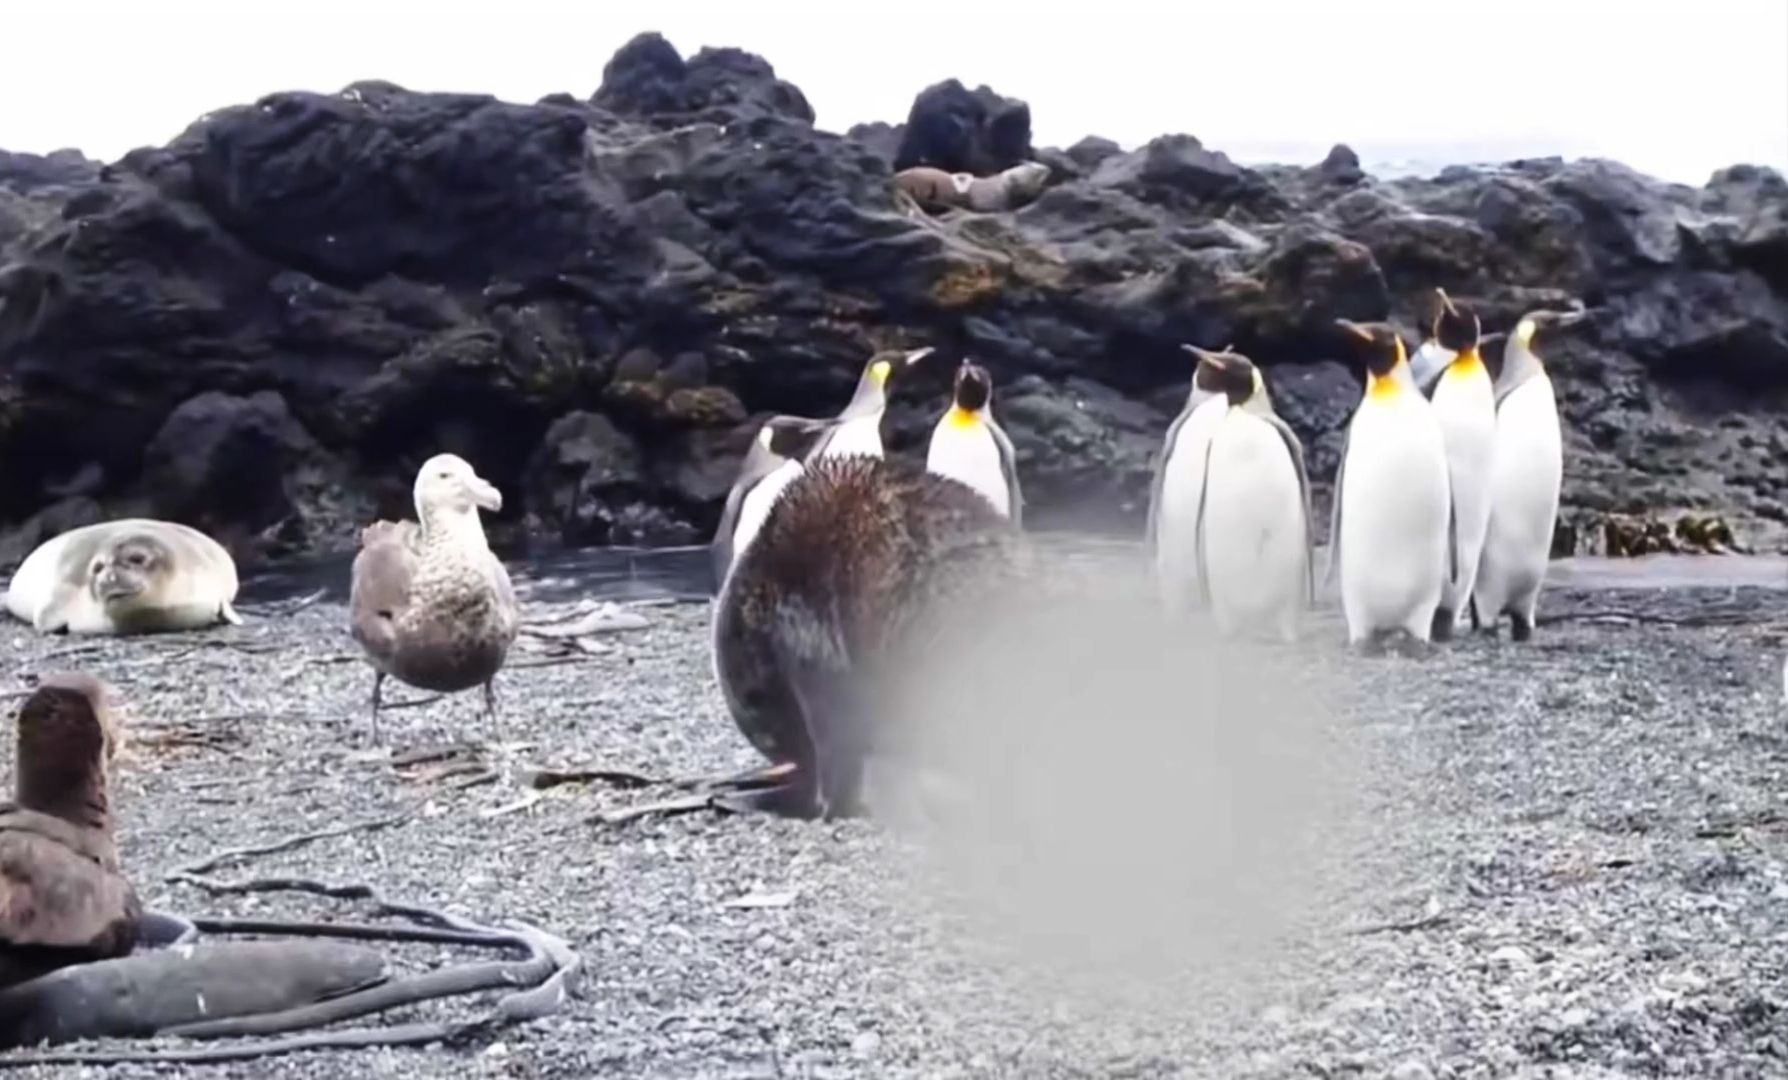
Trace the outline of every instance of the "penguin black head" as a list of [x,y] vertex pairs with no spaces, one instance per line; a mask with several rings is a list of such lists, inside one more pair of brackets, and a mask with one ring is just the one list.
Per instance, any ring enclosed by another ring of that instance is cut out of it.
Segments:
[[969,361],[965,358],[957,370],[954,383],[953,398],[956,407],[969,412],[977,412],[988,405],[992,394],[991,378],[985,369]]
[[1233,346],[1227,345],[1218,353],[1209,352],[1189,344],[1182,344],[1181,348],[1197,359],[1198,363],[1193,376],[1193,385],[1196,390],[1212,393],[1223,393],[1221,368],[1214,358],[1218,356],[1230,354]]
[[1565,328],[1587,319],[1589,313],[1579,306],[1567,311],[1541,309],[1525,313],[1509,334],[1509,340],[1525,349],[1530,348],[1534,336],[1539,329]]
[[1450,351],[1461,354],[1477,349],[1481,339],[1481,324],[1475,312],[1454,302],[1443,289],[1437,287],[1434,291],[1438,300],[1438,307],[1432,327],[1432,335],[1439,344]]
[[832,421],[782,414],[777,414],[765,420],[757,435],[759,445],[778,458],[791,459],[804,458],[810,448]]
[[1398,368],[1407,366],[1407,352],[1402,336],[1395,327],[1386,322],[1359,323],[1344,319],[1337,319],[1336,324],[1346,332],[1345,336],[1358,354],[1363,356],[1368,374],[1368,391],[1373,393],[1386,392],[1395,385],[1394,380]]
[[1185,347],[1199,357],[1199,377],[1201,387],[1215,393],[1224,393],[1232,406],[1245,404],[1261,387],[1262,381],[1257,369],[1250,359],[1227,346],[1222,352],[1208,352],[1192,346]]

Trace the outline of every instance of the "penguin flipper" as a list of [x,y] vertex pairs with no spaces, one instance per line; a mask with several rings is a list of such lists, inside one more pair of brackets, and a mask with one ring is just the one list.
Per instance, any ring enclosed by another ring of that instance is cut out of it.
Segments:
[[1156,553],[1158,542],[1159,518],[1164,486],[1167,463],[1176,438],[1190,414],[1190,410],[1183,410],[1170,425],[1154,457],[1144,539],[1147,552],[1152,558]]
[[1462,561],[1460,556],[1457,508],[1449,489],[1448,504],[1448,572],[1448,583],[1455,584],[1459,581]]
[[1210,465],[1212,455],[1207,453],[1204,462],[1200,481],[1198,509],[1194,524],[1194,535],[1197,552],[1195,563],[1199,594],[1208,603],[1211,596],[1206,558],[1208,548],[1205,542],[1205,525]]
[[1022,528],[1022,517],[1023,499],[1016,466],[1015,448],[999,425],[990,416],[987,427],[997,446],[1003,476],[1008,494],[1008,517],[1015,527]]
[[1306,591],[1308,603],[1314,608],[1316,596],[1314,560],[1315,538],[1312,516],[1310,488],[1305,458],[1301,441],[1293,430],[1275,413],[1268,412],[1262,416],[1278,433],[1285,444],[1297,474],[1302,505],[1305,533],[1306,567]]
[[1341,549],[1342,499],[1344,487],[1345,467],[1351,442],[1351,423],[1346,433],[1332,488],[1331,532],[1330,536],[1329,557],[1325,574],[1325,585],[1335,580],[1339,566]]

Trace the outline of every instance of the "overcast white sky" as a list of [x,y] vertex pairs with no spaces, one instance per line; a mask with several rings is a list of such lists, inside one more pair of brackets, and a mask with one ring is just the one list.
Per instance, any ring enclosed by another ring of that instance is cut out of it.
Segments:
[[900,120],[918,88],[951,75],[1030,101],[1037,142],[1064,146],[1091,132],[1132,146],[1162,132],[1185,131],[1243,160],[1311,161],[1335,141],[1347,141],[1367,159],[1606,155],[1671,179],[1700,184],[1714,168],[1742,160],[1788,169],[1788,0],[1233,0],[1153,5],[1100,0],[1053,8],[1050,1],[927,0],[906,17],[898,0],[811,2],[585,0],[581,3],[358,0],[45,2],[14,0],[0,19],[0,148],[41,153],[70,145],[108,161],[139,145],[164,142],[201,113],[282,89],[333,91],[358,78],[383,78],[415,89],[479,91],[526,103],[557,90],[588,96],[614,50],[639,30],[658,29],[687,56],[703,45],[734,45],[760,53],[808,95],[822,127],[840,131],[863,119]]

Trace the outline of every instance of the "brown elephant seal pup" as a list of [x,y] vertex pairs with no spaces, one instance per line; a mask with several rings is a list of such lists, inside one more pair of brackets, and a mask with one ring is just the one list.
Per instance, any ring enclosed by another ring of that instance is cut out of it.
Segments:
[[187,525],[151,519],[123,519],[74,528],[43,543],[24,560],[11,580],[6,599],[8,611],[43,633],[130,634],[193,629],[225,623],[235,625],[243,622],[231,605],[239,588],[234,560],[219,543]]
[[500,510],[501,494],[455,454],[437,454],[423,464],[412,488],[418,522],[376,522],[361,531],[361,549],[353,562],[350,598],[350,631],[375,669],[372,704],[375,740],[383,679],[390,676],[419,689],[448,693],[483,685],[487,716],[495,717],[494,680],[518,632],[519,610],[509,576],[488,545],[478,510]]
[[18,711],[14,799],[0,804],[0,986],[11,985],[69,965],[125,955],[135,946],[142,907],[133,887],[120,872],[110,817],[108,772],[117,737],[109,695],[103,683],[82,673],[47,674]]
[[1039,161],[1025,161],[990,177],[976,177],[967,173],[951,173],[929,166],[917,166],[900,171],[893,176],[894,187],[923,209],[960,208],[982,213],[1014,210],[1034,200],[1041,192],[1051,174],[1049,166]]
[[718,600],[713,631],[715,667],[729,710],[741,731],[771,762],[794,765],[793,779],[751,797],[760,808],[801,816],[844,817],[860,813],[864,765],[897,718],[890,713],[890,691],[941,629],[963,615],[982,611],[1009,581],[1022,540],[1016,527],[971,487],[904,460],[855,456],[811,461],[783,492],[750,546],[740,553]]

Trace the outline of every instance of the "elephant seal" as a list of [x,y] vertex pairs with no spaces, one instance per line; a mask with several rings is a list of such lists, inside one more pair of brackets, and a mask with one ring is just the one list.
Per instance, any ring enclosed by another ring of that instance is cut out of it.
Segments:
[[0,804],[0,988],[75,964],[125,955],[136,945],[142,905],[130,881],[122,874],[112,832],[108,772],[119,738],[107,688],[97,680],[80,672],[46,674],[18,711],[14,799]]
[[6,596],[7,611],[44,633],[119,635],[193,629],[224,623],[239,625],[243,621],[231,606],[239,586],[234,560],[222,546],[203,533],[186,525],[153,519],[131,518],[93,524],[64,532],[38,546],[15,571]]
[[519,631],[519,608],[507,570],[489,547],[478,510],[501,510],[501,493],[458,455],[443,453],[429,458],[418,471],[412,490],[418,521],[376,522],[362,530],[360,550],[352,566],[349,611],[350,632],[374,669],[372,704],[375,737],[383,681],[388,675],[422,690],[451,693],[482,685],[487,715],[496,716],[493,681]]
[[1051,173],[1049,166],[1038,161],[1025,161],[989,177],[976,177],[967,173],[951,173],[929,166],[917,166],[900,171],[892,177],[895,188],[922,208],[961,208],[981,213],[1013,210],[1035,199],[1041,192]]

